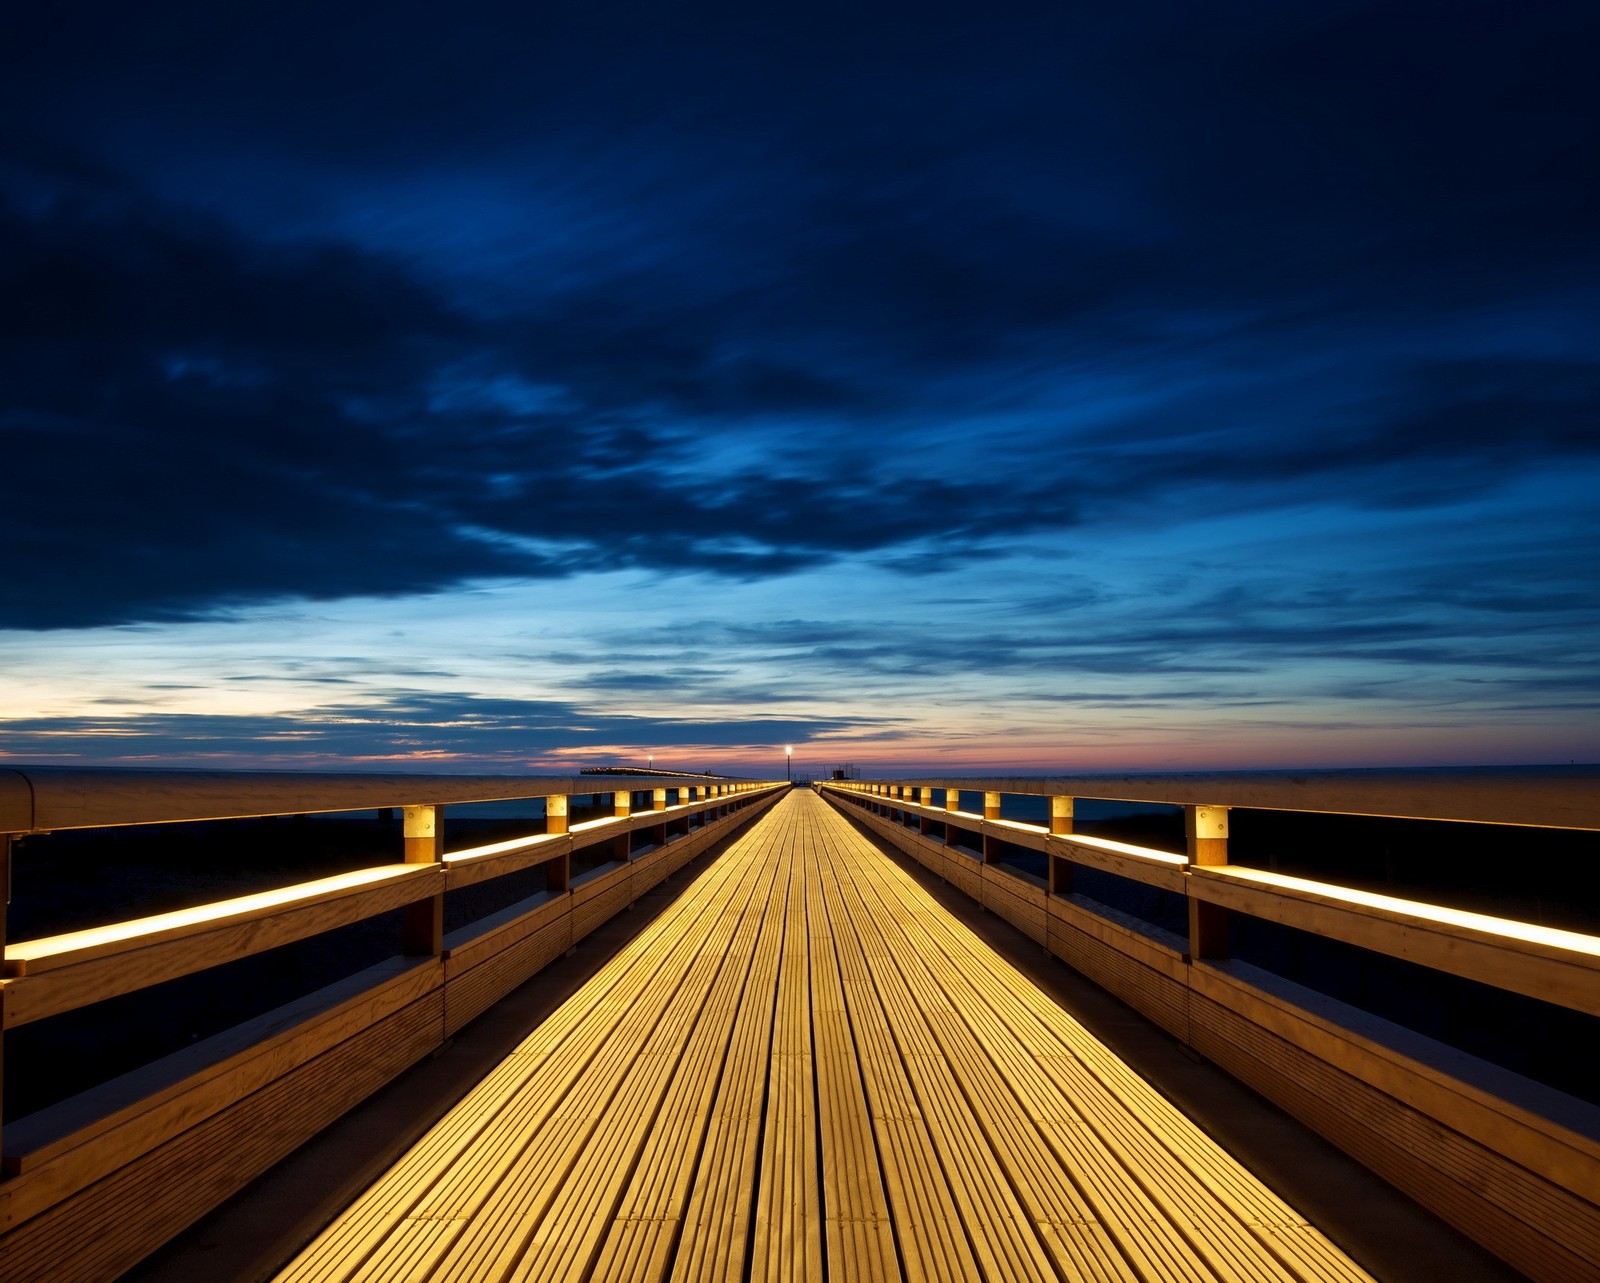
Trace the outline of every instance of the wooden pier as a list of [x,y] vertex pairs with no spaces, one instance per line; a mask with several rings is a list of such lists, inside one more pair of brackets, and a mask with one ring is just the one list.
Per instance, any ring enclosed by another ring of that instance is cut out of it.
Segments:
[[[89,1028],[124,1059],[101,1080],[7,1117],[0,1140],[0,1283],[107,1283],[134,1269],[145,1283],[298,1280],[769,1278],[1189,1280],[1353,1279],[1367,1277],[1321,1233],[1074,1019],[1095,985],[1184,1062],[1282,1108],[1290,1131],[1241,1151],[1380,1278],[1429,1279],[1438,1253],[1466,1252],[1449,1276],[1589,1283],[1600,1269],[1600,1103],[1571,1070],[1600,1045],[1600,934],[1378,892],[1233,861],[1228,833],[1231,809],[1497,825],[1515,890],[1526,828],[1600,833],[1600,773],[1592,768],[827,781],[816,790],[710,776],[580,777],[139,771],[0,767],[0,877],[13,853],[40,869],[60,831],[337,815],[368,864],[343,871],[286,860],[306,881],[187,894],[187,908],[122,902],[126,920],[7,940],[21,914],[0,910],[0,1059],[23,1099],[65,1052],[57,1016]],[[369,961],[241,1000],[231,1026],[136,1059],[145,1020],[167,1038],[191,1017],[168,981],[226,982],[224,969],[292,944],[333,954],[345,928],[362,931]],[[1470,1005],[1482,1053],[1362,1000],[1396,970]],[[1161,802],[1182,811],[1182,852],[1077,831],[1078,800]],[[1070,1001],[999,956],[994,950],[1042,948],[1079,987]],[[1268,929],[1355,972],[1301,972],[1251,944]],[[1315,1136],[1362,1164],[1369,1184],[1332,1197]],[[389,1124],[361,1154],[339,1152],[338,1133],[377,1109]],[[473,806],[515,804],[506,830],[478,829]],[[1386,1217],[1411,1198],[1408,1227],[1374,1235],[1366,1208]],[[221,876],[234,858],[221,830],[199,829]],[[661,915],[629,933],[617,917],[644,900]],[[1195,1110],[1226,1131],[1244,1100]],[[580,965],[570,955],[590,941],[627,942]],[[1535,1046],[1523,1069],[1491,1058]],[[260,833],[292,847],[297,823]],[[679,871],[715,852],[691,882]],[[269,1191],[299,1181],[288,1205]]]
[[332,1280],[813,1279],[1358,1280],[1369,1276],[978,938],[817,795],[797,790],[759,820],[664,913],[624,948],[284,1270],[280,1283]]

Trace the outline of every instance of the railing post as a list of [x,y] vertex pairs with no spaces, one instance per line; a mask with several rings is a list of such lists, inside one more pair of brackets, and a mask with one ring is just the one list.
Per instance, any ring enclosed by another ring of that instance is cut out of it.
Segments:
[[[404,859],[407,864],[440,864],[443,860],[443,806],[418,805],[403,807],[403,829]],[[437,957],[443,952],[443,890],[436,894],[408,905],[403,908],[403,952],[409,956]]]
[[569,799],[567,795],[550,795],[545,798],[547,834],[565,834],[569,832]]
[[[652,792],[652,811],[661,812],[665,811],[667,806],[666,797],[667,791],[665,787],[657,787]],[[652,826],[651,832],[657,846],[665,846],[667,842],[667,825],[665,821]]]
[[[960,806],[960,791],[956,788],[946,788],[945,810],[948,816],[959,812]],[[945,823],[945,846],[952,849],[956,846],[953,838],[955,829],[948,819]]]
[[[612,841],[612,853],[614,861],[625,862],[631,857],[632,836],[629,827],[624,824],[623,829]],[[612,793],[614,814],[618,818],[626,820],[631,816],[632,795],[631,791],[623,790]]]
[[[1049,800],[1049,832],[1054,835],[1071,835],[1074,831],[1074,798],[1070,796],[1052,795]],[[1051,894],[1070,896],[1073,891],[1073,877],[1075,866],[1071,860],[1062,856],[1052,855],[1049,861],[1049,889]]]
[[[996,821],[1000,818],[1001,808],[1001,793],[985,791],[983,795],[983,816],[986,821]],[[982,855],[985,863],[994,863],[998,859],[999,839],[984,831],[981,838]]]
[[[932,788],[927,786],[918,786],[917,791],[919,804],[926,807],[932,807]],[[926,815],[918,815],[918,829],[919,835],[926,836],[931,822]]]
[[[1184,807],[1187,845],[1190,863],[1195,866],[1212,867],[1228,864],[1228,807],[1188,805]],[[1228,953],[1229,913],[1223,907],[1195,899],[1191,895],[1188,900],[1189,936],[1189,951],[1191,959],[1226,957]]]

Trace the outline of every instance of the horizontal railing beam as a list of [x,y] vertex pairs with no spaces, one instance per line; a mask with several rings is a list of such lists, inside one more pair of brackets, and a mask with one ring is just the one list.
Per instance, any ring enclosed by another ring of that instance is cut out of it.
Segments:
[[[1195,858],[1195,836],[1226,845],[1226,809],[1216,806],[1190,807],[1191,851],[1183,856],[1075,834],[1047,834],[1042,826],[982,817],[894,797],[881,790],[901,787],[825,781],[820,787],[862,805],[876,805],[933,820],[955,823],[988,839],[997,839],[1184,896],[1189,906],[1188,954],[1195,959],[1227,956],[1229,913],[1238,913],[1287,926],[1592,1015],[1600,1015],[1600,937],[1404,899],[1223,863],[1209,864]],[[1051,878],[1051,891],[1059,896],[1070,892],[1070,879]],[[945,841],[952,856],[961,853]]]
[[[988,819],[973,812],[952,812],[904,799],[852,793],[852,797],[872,799],[888,807],[939,822],[954,823],[959,828],[1045,854],[1054,855],[1159,888],[1181,892],[1186,888],[1183,879],[1187,857],[1112,840],[1072,834],[1051,834],[1042,826],[1012,820]],[[825,782],[824,787],[836,787]]]
[[854,791],[880,784],[1034,796],[1055,796],[1171,804],[1249,808],[1577,829],[1600,829],[1600,767],[1587,766],[1517,768],[1466,768],[1399,770],[1266,771],[1137,775],[1089,775],[1030,778],[907,777],[884,781],[823,781],[833,787]]
[[[545,776],[157,770],[27,766],[0,768],[0,833],[27,833],[67,829],[260,817],[264,816],[517,800],[541,797],[611,793],[636,779],[644,781],[644,791],[705,786],[708,777]],[[746,789],[758,786],[754,781],[714,780]]]
[[337,876],[284,889],[90,930],[10,944],[6,956],[5,1025],[13,1027],[200,971],[416,903],[443,890],[446,878],[442,865],[396,864]]
[[1600,1015],[1600,937],[1530,924],[1251,869],[1225,866],[1213,868],[1195,867],[1189,870],[1191,898],[1500,988],[1594,1015]]

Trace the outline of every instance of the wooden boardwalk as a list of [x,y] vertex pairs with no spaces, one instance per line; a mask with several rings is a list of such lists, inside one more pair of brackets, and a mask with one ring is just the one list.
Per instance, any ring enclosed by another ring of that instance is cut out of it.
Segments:
[[795,791],[758,823],[524,1042],[279,1276],[280,1283],[335,1280],[782,1279],[1023,1279],[1184,1281],[1357,1280],[1368,1277],[811,792]]

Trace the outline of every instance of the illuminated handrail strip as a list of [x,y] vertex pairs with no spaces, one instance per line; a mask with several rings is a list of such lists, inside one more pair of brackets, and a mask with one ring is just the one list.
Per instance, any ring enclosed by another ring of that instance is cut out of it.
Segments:
[[1592,935],[1371,892],[1252,868],[1225,866],[1190,870],[1198,880],[1191,893],[1204,897],[1215,892],[1205,884],[1211,881],[1249,884],[1311,904],[1326,903],[1379,920],[1448,930],[1454,935],[1505,948],[1511,948],[1600,969],[1600,936]]
[[1018,839],[1031,847],[1042,851],[1048,849],[1045,845],[1033,846],[1038,838],[1095,848],[1166,867],[1185,867],[1189,863],[1186,856],[1111,839],[1084,834],[1053,835],[1046,826],[1010,819],[987,819],[976,812],[950,812],[935,806],[928,806],[908,800],[887,797],[876,799],[893,808],[943,822],[959,823],[959,827],[981,834],[986,833],[1009,840]]
[[[202,934],[226,926],[272,917],[293,909],[327,902],[404,878],[429,880],[432,866],[396,864],[368,868],[244,896],[52,936],[7,943],[3,971],[7,977],[32,976],[49,969],[134,950],[155,943]],[[419,896],[430,892],[419,888]]]
[[1079,860],[1146,884],[1171,888],[1173,875],[1182,873],[1190,863],[1186,856],[1101,837],[1079,834],[1052,834],[1046,826],[1016,820],[986,818],[977,812],[955,812],[901,798],[873,795],[873,799],[886,806],[936,822],[952,824],[981,836],[993,837],[1046,854],[1052,854]]
[[[573,848],[610,839],[599,827],[620,834],[680,823],[756,793],[780,787],[776,782],[722,784],[727,792],[580,824],[577,838],[570,832],[534,834],[442,854],[436,860],[383,864],[247,895],[51,936],[6,943],[0,973],[7,986],[4,1026],[15,1026],[136,990],[436,896],[530,865],[555,860],[565,864]],[[217,941],[217,957],[207,954],[208,941]],[[651,792],[663,790],[659,777],[653,777]],[[692,787],[708,788],[703,776]]]
[[[994,814],[1004,793],[990,781],[960,781],[984,792],[987,817],[971,812],[953,811],[899,795],[907,791],[938,787],[927,782],[897,781],[827,781],[821,786],[863,803],[952,825],[983,835],[986,863],[1005,875],[1014,872],[992,856],[987,839],[1022,839],[1021,845],[1073,863],[1098,867],[1131,880],[1176,891],[1190,902],[1190,936],[1185,957],[1223,957],[1227,949],[1225,929],[1214,922],[1209,939],[1198,937],[1197,912],[1236,912],[1278,923],[1578,1011],[1600,1015],[1600,936],[1517,921],[1225,863],[1225,838],[1207,861],[1084,836],[1049,832],[1041,826],[1000,819]],[[954,857],[961,849],[949,844],[945,845]]]
[[[450,851],[444,854],[443,860],[447,865],[474,861],[508,853],[532,850],[546,845],[570,842],[570,834],[533,834],[503,841]],[[574,825],[572,831],[577,832],[605,821],[596,821],[586,825]]]

